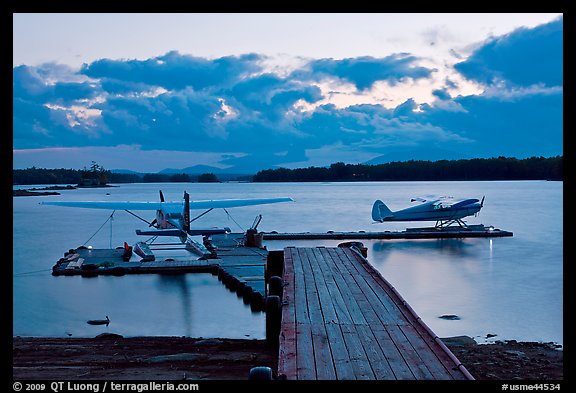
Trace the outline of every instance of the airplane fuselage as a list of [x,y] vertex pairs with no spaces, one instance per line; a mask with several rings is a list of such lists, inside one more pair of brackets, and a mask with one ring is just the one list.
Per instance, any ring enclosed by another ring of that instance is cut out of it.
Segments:
[[156,210],[156,216],[157,224],[159,229],[165,229],[182,228],[183,213],[179,212],[167,212],[163,210]]
[[430,202],[417,206],[394,212],[393,212],[391,216],[381,218],[384,221],[444,221],[460,219],[479,213],[481,206],[478,199],[468,199],[457,204],[445,207],[441,204],[434,205],[435,202]]
[[382,222],[389,221],[435,221],[441,225],[447,223],[456,222],[463,226],[462,218],[473,215],[479,212],[483,205],[483,201],[473,198],[454,201],[449,201],[441,199],[426,202],[416,206],[396,211],[391,211],[383,202],[379,200],[374,203],[372,211],[372,217],[374,221]]

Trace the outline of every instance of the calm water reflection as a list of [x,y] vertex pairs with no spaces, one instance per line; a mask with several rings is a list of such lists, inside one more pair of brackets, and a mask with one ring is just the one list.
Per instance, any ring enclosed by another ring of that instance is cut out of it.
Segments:
[[[214,211],[197,221],[198,226],[224,225],[238,231],[248,228],[257,214],[263,214],[260,231],[359,231],[401,230],[419,223],[373,224],[369,215],[374,199],[381,199],[394,210],[409,206],[411,197],[434,194],[458,197],[487,197],[479,217],[471,217],[469,223],[490,225],[514,232],[514,237],[489,239],[365,240],[369,260],[402,295],[438,336],[469,335],[482,340],[487,333],[497,334],[497,339],[563,342],[563,239],[562,182],[375,182],[371,183],[294,183],[272,184],[232,183],[210,184],[127,184],[117,188],[62,191],[62,196],[14,198],[13,327],[15,335],[48,336],[92,336],[105,331],[131,336],[146,335],[251,338],[264,338],[264,314],[254,312],[210,274],[162,275],[141,275],[91,278],[50,276],[50,269],[67,249],[84,244],[112,213],[104,210],[76,209],[38,205],[39,200],[156,200],[160,188],[168,200],[180,199],[185,189],[195,199],[292,196],[296,203],[229,209],[232,218],[222,211]],[[133,231],[146,225],[124,212],[115,212],[112,229],[106,226],[88,243],[99,249],[142,240]],[[287,245],[336,246],[340,241],[266,241],[268,249],[281,249]],[[107,315],[112,319],[109,327],[87,325],[86,320],[103,318]],[[444,314],[457,314],[461,320],[449,321],[437,318]]]

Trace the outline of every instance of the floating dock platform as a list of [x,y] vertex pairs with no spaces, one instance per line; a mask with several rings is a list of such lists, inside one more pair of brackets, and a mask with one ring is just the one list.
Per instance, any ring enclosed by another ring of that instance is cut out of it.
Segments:
[[126,274],[159,274],[210,273],[217,276],[227,288],[243,298],[245,304],[250,304],[252,311],[262,311],[266,297],[265,268],[268,252],[265,248],[257,246],[245,246],[245,235],[241,233],[213,235],[212,240],[217,252],[215,257],[200,258],[192,252],[186,250],[183,244],[147,244],[142,258],[127,252],[126,247],[119,247],[115,249],[94,249],[86,247],[80,247],[68,250],[60,260],[52,267],[52,276],[73,276],[94,277],[100,275],[122,276]]
[[[291,380],[468,380],[475,379],[434,333],[429,329],[401,296],[367,261],[355,248],[335,247],[297,248],[289,247],[284,249],[283,285],[279,295],[272,295],[272,289],[266,305],[267,315],[267,332],[278,332],[279,359],[277,373],[280,378]],[[281,307],[277,309],[278,300],[274,297],[281,298]]]
[[497,229],[491,226],[486,227],[483,225],[471,225],[465,228],[461,227],[445,227],[440,229],[435,227],[415,228],[409,228],[404,231],[393,231],[371,232],[362,231],[354,232],[339,232],[331,231],[324,233],[305,232],[295,233],[289,233],[267,232],[262,233],[264,240],[327,240],[334,239],[338,240],[389,239],[421,239],[444,238],[489,237],[508,237],[513,236],[512,232]]

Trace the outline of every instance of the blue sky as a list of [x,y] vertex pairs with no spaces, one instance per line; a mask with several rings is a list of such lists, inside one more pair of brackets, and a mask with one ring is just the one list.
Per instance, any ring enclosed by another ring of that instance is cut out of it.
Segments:
[[503,156],[525,157],[562,155],[563,145],[563,19],[561,14],[513,14],[13,14],[13,168],[39,167],[79,169],[95,161],[109,170],[119,168],[147,172],[202,164],[248,172],[266,168],[319,166],[341,161],[349,163],[378,162],[394,159],[442,159]]

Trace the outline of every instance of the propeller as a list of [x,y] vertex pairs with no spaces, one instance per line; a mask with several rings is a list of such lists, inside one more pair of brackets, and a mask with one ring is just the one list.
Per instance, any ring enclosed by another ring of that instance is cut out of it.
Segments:
[[[483,196],[483,198],[481,199],[480,206],[480,210],[483,206],[484,200],[485,200],[485,196]],[[478,217],[479,211],[475,213],[474,216],[477,217]]]
[[[160,201],[162,202],[166,202],[165,201],[163,194],[161,190],[159,190]],[[158,222],[156,218],[149,224],[149,227],[155,226]]]

